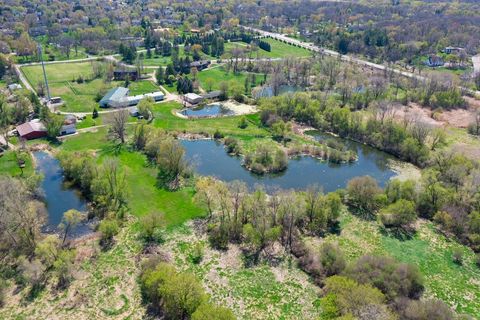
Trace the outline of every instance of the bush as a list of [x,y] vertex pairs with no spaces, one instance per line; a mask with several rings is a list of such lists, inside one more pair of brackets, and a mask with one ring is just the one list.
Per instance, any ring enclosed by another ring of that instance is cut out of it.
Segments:
[[392,301],[397,298],[403,297],[412,298],[419,298],[424,289],[423,280],[418,267],[409,264],[399,263],[392,258],[377,256],[364,256],[357,260],[355,264],[348,268],[346,275],[362,284],[369,284],[379,289],[387,297],[388,301]]
[[380,219],[385,227],[395,227],[393,228],[405,227],[410,224],[416,220],[417,215],[414,202],[407,200],[401,199],[383,209],[380,213]]
[[345,269],[346,263],[343,253],[337,245],[329,243],[324,243],[320,249],[320,253],[319,258],[323,271],[324,275],[329,276],[339,274]]
[[242,117],[239,122],[238,126],[239,128],[244,129],[248,127],[248,122],[246,118],[247,117]]
[[452,253],[453,262],[459,265],[462,265],[463,263],[463,251],[459,248],[455,248]]
[[211,247],[218,250],[227,250],[228,248],[228,244],[229,240],[228,236],[228,232],[222,228],[218,226],[209,226],[209,237],[208,237]]
[[214,139],[218,139],[216,140],[224,138],[224,134],[222,133],[217,129],[216,130],[213,135]]
[[204,253],[204,249],[202,244],[201,243],[197,243],[194,247],[193,251],[190,256],[191,261],[195,264],[199,264],[203,259]]
[[226,308],[214,305],[210,303],[202,303],[192,315],[192,320],[234,320],[236,319],[232,311]]
[[94,119],[98,118],[99,114],[96,108],[95,107],[92,113],[92,118]]
[[480,253],[477,253],[475,257],[475,264],[478,265],[476,266],[480,268]]
[[237,155],[241,153],[240,145],[237,139],[231,137],[227,137],[224,142],[224,145],[225,143],[227,153]]
[[118,234],[119,230],[119,225],[116,219],[105,219],[101,221],[99,225],[98,230],[101,234],[101,240],[100,240],[102,244],[110,244],[112,241],[114,236]]
[[381,193],[381,189],[379,188],[376,180],[369,176],[363,176],[354,178],[348,182],[347,187],[348,199],[348,203],[355,208],[362,214],[369,216],[373,215],[378,208],[379,208],[378,197]]

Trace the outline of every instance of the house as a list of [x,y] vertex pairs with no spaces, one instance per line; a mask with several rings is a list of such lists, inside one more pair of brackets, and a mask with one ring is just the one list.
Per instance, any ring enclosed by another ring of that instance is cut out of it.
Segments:
[[114,70],[113,74],[114,80],[121,81],[125,80],[128,76],[128,79],[132,81],[136,81],[138,79],[139,75],[137,70],[132,70],[127,69],[123,70]]
[[195,61],[190,63],[190,68],[194,68],[193,67],[197,68],[198,71],[201,71],[205,69],[209,66],[211,62],[208,60],[198,60],[200,61]]
[[443,66],[444,64],[444,62],[442,58],[436,55],[430,55],[425,63],[425,64],[430,67],[436,67]]
[[203,99],[203,97],[197,94],[193,93],[188,93],[183,96],[184,100],[185,101],[191,104],[196,104],[200,103]]
[[122,87],[116,87],[107,92],[107,93],[99,102],[99,106],[102,108],[106,108],[111,107],[115,108],[122,107],[126,107],[128,104],[128,100],[129,89]]
[[16,127],[16,129],[20,137],[27,140],[35,139],[47,136],[47,132],[46,128],[40,120],[41,119],[34,119],[34,120],[24,123]]
[[65,135],[72,134],[76,133],[76,124],[77,120],[76,116],[72,115],[66,115],[65,117],[64,124],[61,128],[60,131],[60,135]]
[[205,99],[216,99],[222,96],[222,91],[218,90],[214,91],[212,91],[208,93],[202,95],[202,98]]
[[134,106],[138,104],[141,100],[147,97],[151,97],[156,102],[164,100],[164,93],[159,91],[145,94],[129,96],[129,89],[121,87],[117,87],[110,90],[99,102],[100,107],[105,108],[109,107],[118,108],[123,107]]
[[460,47],[453,47],[449,46],[444,49],[443,52],[447,54],[460,54],[461,52],[465,52],[465,49]]

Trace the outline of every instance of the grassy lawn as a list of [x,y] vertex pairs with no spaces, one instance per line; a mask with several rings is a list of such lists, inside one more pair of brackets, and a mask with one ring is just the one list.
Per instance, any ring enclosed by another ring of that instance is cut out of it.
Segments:
[[[244,87],[245,80],[247,76],[248,72],[242,72],[235,75],[232,71],[228,72],[222,67],[215,67],[199,72],[198,75],[198,79],[202,88],[206,90],[210,89],[208,86],[208,82],[211,81],[212,83],[211,90],[219,90],[221,82],[227,82],[231,84],[233,83],[242,87]],[[264,75],[260,74],[256,74],[256,85],[259,85],[264,79]],[[253,87],[255,85],[250,85]]]
[[160,90],[158,86],[151,81],[149,80],[141,80],[139,81],[131,82],[128,87],[130,91],[129,95],[133,96],[134,95],[138,95],[148,93],[155,92]]
[[243,129],[237,127],[242,116],[237,116],[217,118],[199,119],[183,119],[178,117],[173,114],[173,110],[182,108],[181,104],[174,102],[165,103],[156,104],[153,111],[155,118],[153,123],[156,127],[171,131],[185,131],[195,133],[205,132],[211,134],[213,134],[217,129],[226,135],[229,135],[237,137],[243,140],[250,140],[265,136],[269,136],[269,132],[264,128],[259,125],[257,114],[246,116],[249,121],[249,124],[247,128]]
[[[84,50],[85,49],[79,48],[77,52],[72,48],[68,57],[64,52],[62,52],[56,47],[52,45],[47,45],[43,44],[42,55],[42,59],[45,61],[61,61],[87,58],[87,55]],[[15,63],[20,63],[20,64],[24,63],[37,62],[37,58],[38,54],[36,52],[35,55],[29,56],[27,57],[13,56]]]
[[24,153],[24,158],[26,161],[25,167],[23,170],[23,176],[22,171],[19,167],[17,162],[17,158],[15,152],[10,150],[5,152],[0,158],[0,175],[9,175],[15,177],[27,177],[33,174],[34,169],[32,159],[28,153]]
[[[417,265],[424,276],[426,289],[425,296],[439,298],[454,308],[458,312],[473,315],[480,315],[480,291],[478,283],[480,276],[480,269],[474,265],[474,253],[466,247],[452,240],[448,239],[434,229],[434,225],[430,222],[422,221],[418,224],[417,232],[411,239],[401,240],[381,232],[379,223],[365,221],[349,214],[344,214],[341,219],[341,234],[328,236],[327,241],[336,241],[345,253],[349,262],[365,254],[371,254],[390,255],[400,261]],[[464,253],[464,265],[458,265],[453,262],[452,253],[454,248],[460,248]]]
[[94,120],[91,114],[89,115],[87,115],[85,119],[80,121],[77,121],[77,126],[76,124],[77,129],[81,129],[95,126],[102,125],[103,123],[103,118],[102,114],[98,114],[100,115],[96,118]]
[[[152,50],[152,57],[147,59],[146,55],[146,51],[141,51],[144,55],[144,57],[143,62],[144,66],[166,66],[171,63],[172,63],[171,56],[162,56],[161,54],[157,55],[154,52],[154,50]],[[187,54],[186,54],[183,46],[179,46],[179,58],[183,58],[187,56]],[[212,60],[216,59],[213,57],[202,53],[202,59]],[[193,60],[191,54],[188,55],[190,55],[190,59]]]
[[[45,65],[45,69],[47,74],[47,78],[50,84],[51,83],[69,81],[74,81],[80,76],[86,79],[91,78],[93,73],[92,66],[92,61],[85,62],[64,63],[48,64]],[[39,82],[43,82],[43,74],[41,65],[34,65],[32,66],[25,66],[21,68],[22,71],[27,78],[31,85],[35,88]]]
[[[83,62],[79,63],[64,63],[45,65],[49,84],[50,92],[52,96],[59,96],[65,101],[65,105],[59,110],[69,112],[90,112],[99,104],[94,100],[98,92],[102,92],[119,85],[124,82],[114,82],[106,83],[101,79],[95,79],[79,83],[74,80],[81,76],[85,79],[90,79],[92,76],[92,66],[91,62]],[[43,73],[40,65],[22,67],[22,71],[35,90],[39,82],[43,82]]]
[[[269,52],[259,48],[257,52],[252,53],[252,58],[274,58],[295,57],[299,58],[303,57],[307,57],[311,56],[311,52],[303,48],[298,47],[270,38],[265,38],[264,41],[268,42],[271,46],[271,51]],[[225,45],[225,52],[224,58],[227,58],[231,56],[230,51],[235,48],[247,49],[250,46],[246,43],[240,42],[226,42]]]
[[175,226],[195,217],[203,216],[203,211],[194,205],[192,200],[193,190],[189,188],[182,189],[176,192],[172,192],[157,188],[156,181],[157,169],[149,163],[144,155],[140,153],[130,151],[123,147],[119,152],[117,148],[106,139],[106,128],[101,128],[97,132],[85,133],[67,138],[60,148],[69,151],[80,151],[95,150],[99,151],[100,159],[107,157],[116,157],[125,170],[126,174],[129,207],[132,214],[136,216],[141,216],[154,211],[163,213],[169,226]]

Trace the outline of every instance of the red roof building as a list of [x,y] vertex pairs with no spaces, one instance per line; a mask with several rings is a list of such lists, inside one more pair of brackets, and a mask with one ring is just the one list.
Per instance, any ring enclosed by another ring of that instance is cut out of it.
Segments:
[[27,122],[16,127],[16,129],[18,133],[21,138],[29,140],[43,137],[47,136],[47,131],[45,127],[42,122],[38,119],[36,119],[29,122]]

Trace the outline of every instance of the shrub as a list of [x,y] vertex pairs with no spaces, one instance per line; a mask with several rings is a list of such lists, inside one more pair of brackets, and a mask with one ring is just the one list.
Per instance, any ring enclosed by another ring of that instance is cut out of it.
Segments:
[[377,256],[364,256],[357,260],[355,264],[348,268],[346,275],[362,284],[369,284],[379,289],[387,298],[390,302],[399,297],[418,298],[424,289],[422,276],[417,266],[397,262],[392,258]]
[[98,118],[99,114],[96,108],[95,107],[92,113],[92,118],[94,119]]
[[244,129],[248,127],[248,122],[246,118],[247,117],[242,117],[239,122],[238,126],[239,128]]
[[204,253],[204,249],[202,244],[201,243],[197,243],[194,247],[193,251],[190,256],[191,261],[195,264],[199,264],[203,259]]
[[319,258],[323,271],[326,276],[330,276],[335,275],[341,273],[345,269],[346,263],[343,253],[337,245],[330,243],[324,243],[320,249],[320,253]]
[[477,253],[475,257],[475,264],[478,265],[476,266],[480,268],[480,253]]
[[381,221],[385,227],[393,227],[395,228],[404,227],[410,224],[416,220],[417,214],[415,208],[415,203],[408,200],[401,199],[383,209],[380,213],[380,217]]
[[6,293],[5,293],[7,286],[7,282],[4,280],[0,278],[0,306],[1,308],[4,304]]
[[101,243],[104,244],[108,244],[112,242],[114,236],[118,234],[119,230],[119,225],[116,219],[105,219],[101,221],[99,225],[98,230],[101,234]]
[[452,253],[453,262],[459,265],[462,265],[463,263],[463,251],[459,248],[455,248]]
[[354,207],[362,214],[369,216],[375,213],[379,206],[378,200],[377,196],[381,193],[381,189],[379,188],[376,180],[369,176],[363,176],[354,178],[348,182],[347,186],[348,200],[349,204]]
[[225,143],[227,153],[237,155],[241,153],[241,150],[240,145],[237,139],[231,137],[227,137],[224,142],[224,145]]
[[226,308],[214,305],[210,303],[202,303],[192,315],[192,320],[234,320],[236,319],[232,311]]
[[209,233],[209,242],[212,248],[219,250],[224,250],[228,249],[228,244],[229,240],[228,236],[228,232],[222,228],[218,226],[211,226],[210,225],[208,235]]
[[216,140],[224,138],[224,134],[222,133],[217,129],[216,130],[213,135],[214,139],[218,139]]

